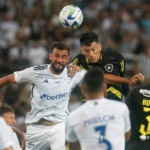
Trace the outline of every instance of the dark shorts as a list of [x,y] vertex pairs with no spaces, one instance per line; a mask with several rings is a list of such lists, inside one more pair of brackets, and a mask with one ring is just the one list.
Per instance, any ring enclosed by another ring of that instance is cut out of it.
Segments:
[[107,98],[111,100],[122,101],[122,97],[120,98],[114,94],[110,92],[108,92],[106,98]]
[[126,149],[124,150],[150,150],[150,140],[149,142],[147,141],[129,141],[126,145]]

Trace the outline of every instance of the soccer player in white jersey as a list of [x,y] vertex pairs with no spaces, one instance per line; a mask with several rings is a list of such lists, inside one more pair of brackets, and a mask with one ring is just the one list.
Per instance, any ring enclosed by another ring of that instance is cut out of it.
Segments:
[[73,142],[79,141],[82,150],[124,150],[125,148],[125,139],[129,139],[130,135],[130,126],[129,111],[127,107],[123,102],[111,101],[105,98],[104,97],[104,96],[106,92],[106,85],[104,80],[104,76],[101,70],[97,68],[93,68],[88,71],[83,79],[82,90],[82,91],[84,95],[87,100],[88,101],[72,112],[70,114],[67,123],[67,141],[71,144]]
[[34,66],[21,71],[13,72],[15,73],[4,77],[0,79],[0,88],[10,83],[16,83],[27,82],[33,85],[31,97],[31,109],[28,113],[25,121],[27,125],[26,141],[27,147],[26,145],[26,150],[65,150],[65,123],[68,116],[69,115],[68,108],[69,95],[73,87],[81,81],[86,71],[80,71],[75,74],[72,78],[68,76],[67,65],[69,58],[70,51],[69,47],[62,43],[57,43],[52,46],[52,50],[49,56],[51,63],[47,65]]

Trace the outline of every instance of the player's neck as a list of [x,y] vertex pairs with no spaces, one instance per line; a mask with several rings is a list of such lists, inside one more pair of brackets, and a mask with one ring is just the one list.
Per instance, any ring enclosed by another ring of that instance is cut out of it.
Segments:
[[104,97],[104,94],[102,93],[90,93],[86,95],[86,99],[89,100],[91,100],[100,99]]

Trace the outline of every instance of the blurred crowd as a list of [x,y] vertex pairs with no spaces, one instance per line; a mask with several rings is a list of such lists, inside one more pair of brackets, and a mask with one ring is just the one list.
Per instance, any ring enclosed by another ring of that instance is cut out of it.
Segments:
[[[126,59],[126,73],[128,77],[138,72],[142,72],[146,78],[146,82],[150,82],[150,12],[150,0],[0,0],[0,77],[14,72],[15,71],[23,69],[30,66],[49,63],[48,55],[52,44],[59,41],[67,43],[71,49],[71,59],[80,52],[79,36],[83,33],[93,31],[99,34],[103,49],[108,48],[112,48],[123,54]],[[17,122],[16,126],[22,130],[25,130],[24,122],[25,114],[30,108],[28,100],[30,95],[30,86],[22,84],[20,85],[13,85],[3,88],[0,92],[0,99],[5,101],[15,109]],[[60,25],[58,17],[60,11],[64,6],[70,4],[74,4],[81,8],[84,15],[84,20],[82,25],[76,30],[65,28]],[[70,99],[71,99],[69,109],[73,110],[81,104],[82,95],[80,91],[80,87],[77,87],[73,92]]]

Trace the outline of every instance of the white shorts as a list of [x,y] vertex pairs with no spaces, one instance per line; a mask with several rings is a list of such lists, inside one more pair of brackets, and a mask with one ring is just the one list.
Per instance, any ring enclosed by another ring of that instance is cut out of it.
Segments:
[[65,123],[60,123],[55,125],[49,126],[39,125],[35,124],[31,124],[27,126],[26,141],[26,150],[66,150],[65,145]]

